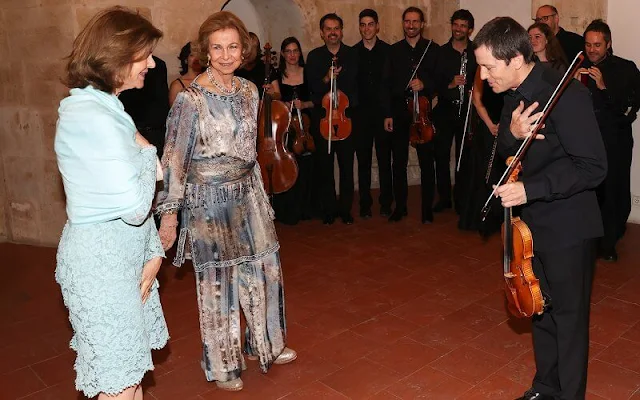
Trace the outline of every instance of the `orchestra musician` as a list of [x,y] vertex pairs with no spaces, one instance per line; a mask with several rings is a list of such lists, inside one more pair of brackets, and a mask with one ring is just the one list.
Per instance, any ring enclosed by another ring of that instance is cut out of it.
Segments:
[[604,234],[599,246],[599,256],[606,261],[616,262],[618,258],[616,243],[623,236],[627,219],[631,209],[630,178],[633,145],[632,124],[640,107],[640,73],[633,61],[627,60],[612,54],[611,45],[611,31],[608,25],[601,20],[594,20],[586,29],[584,36],[587,59],[577,74],[578,79],[582,78],[591,93],[596,117],[607,153],[608,169],[607,176],[597,192],[603,220]]
[[[502,185],[495,190],[504,207],[522,206],[521,217],[532,233],[534,246],[533,271],[550,306],[543,314],[532,317],[532,328],[536,370],[531,389],[520,398],[526,400],[585,399],[589,342],[589,319],[590,297],[596,254],[596,241],[603,231],[595,190],[606,176],[607,163],[605,150],[587,89],[574,79],[562,94],[522,162],[522,175],[519,181]],[[482,76],[496,93],[506,92],[498,133],[498,151],[505,157],[513,155],[521,143],[533,130],[533,124],[563,76],[558,71],[533,62],[533,50],[526,29],[510,17],[499,17],[488,22],[475,37],[475,54]]]
[[359,111],[362,126],[355,137],[358,166],[358,184],[360,200],[360,218],[368,218],[372,216],[371,207],[373,202],[371,191],[372,149],[375,141],[376,155],[378,163],[380,190],[379,201],[381,208],[381,215],[388,217],[390,213],[391,203],[393,199],[391,181],[390,135],[384,131],[384,114],[381,104],[382,76],[384,66],[390,46],[377,35],[380,29],[377,11],[370,9],[363,9],[359,15],[359,29],[362,40],[354,46],[358,53],[358,85],[360,102]]
[[[435,71],[439,45],[422,36],[425,24],[424,13],[418,7],[409,7],[402,13],[404,38],[392,45],[385,66],[383,80],[387,86],[383,93],[383,105],[385,109],[384,129],[389,133],[392,160],[391,169],[395,208],[388,221],[399,221],[407,215],[407,197],[408,193],[407,172],[411,115],[408,109],[408,99],[413,98],[413,90],[431,101],[435,93]],[[432,207],[434,182],[435,182],[433,162],[433,142],[418,144],[416,148],[421,171],[422,223],[429,223],[433,221]],[[388,169],[388,165],[379,167]]]
[[[477,67],[473,51],[472,42],[469,38],[474,29],[474,17],[468,10],[460,9],[453,13],[451,20],[451,39],[441,47],[437,67],[438,78],[437,83],[438,103],[433,112],[438,135],[434,138],[435,153],[436,182],[438,193],[438,201],[432,210],[437,213],[452,207],[451,182],[451,146],[455,137],[456,166],[459,156],[467,107],[469,100],[469,91],[473,85],[475,73]],[[453,199],[455,203],[455,211],[459,214],[468,195],[463,189],[464,185],[455,184]],[[456,184],[464,179],[456,174]]]
[[[346,111],[346,116],[352,119],[352,133],[358,130],[358,121],[355,114],[350,111],[358,106],[358,74],[357,53],[353,48],[342,43],[343,35],[343,19],[334,13],[322,16],[320,23],[321,37],[325,44],[312,50],[307,57],[306,71],[311,95],[311,100],[314,104],[312,111],[311,131],[316,146],[314,166],[317,173],[314,178],[318,184],[318,188],[324,224],[332,224],[337,214],[346,225],[354,222],[351,212],[354,189],[354,178],[353,174],[354,154],[353,134],[342,140],[331,142],[331,154],[328,154],[328,142],[320,133],[320,119],[328,116],[322,105],[323,97],[330,91],[332,59],[337,58],[337,65],[333,72],[337,77],[337,88],[345,94],[349,102],[349,107]],[[334,174],[334,160],[337,156],[339,170],[339,204],[336,196]]]

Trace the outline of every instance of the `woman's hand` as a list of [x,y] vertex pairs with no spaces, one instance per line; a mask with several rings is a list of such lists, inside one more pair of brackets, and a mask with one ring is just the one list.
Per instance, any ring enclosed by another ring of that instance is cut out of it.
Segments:
[[490,132],[494,137],[498,135],[499,125],[500,124],[493,124],[493,123],[489,126],[488,127]]
[[177,228],[178,224],[177,219],[177,214],[167,214],[162,216],[159,234],[162,246],[165,251],[171,248],[175,242],[177,235]]
[[294,108],[301,110],[305,108],[303,102],[301,100],[297,99],[293,100],[293,102]]
[[151,290],[153,284],[162,262],[162,257],[155,257],[150,260],[145,264],[143,268],[141,281],[140,286],[141,295],[143,304],[148,300]]

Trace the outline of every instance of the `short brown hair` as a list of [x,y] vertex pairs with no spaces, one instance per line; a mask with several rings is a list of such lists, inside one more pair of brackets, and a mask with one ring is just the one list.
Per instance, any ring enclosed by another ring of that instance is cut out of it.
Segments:
[[208,17],[199,28],[198,38],[199,50],[199,56],[200,64],[205,67],[208,65],[209,37],[213,33],[219,30],[228,29],[234,29],[239,33],[242,49],[242,55],[243,59],[248,59],[251,52],[251,41],[249,33],[244,24],[235,14],[227,11],[219,11]]
[[64,84],[70,88],[82,88],[90,85],[97,89],[111,93],[121,86],[133,63],[148,57],[163,34],[145,18],[135,12],[123,7],[115,6],[98,12],[86,25],[74,41],[71,53],[67,58],[66,75],[63,79]]

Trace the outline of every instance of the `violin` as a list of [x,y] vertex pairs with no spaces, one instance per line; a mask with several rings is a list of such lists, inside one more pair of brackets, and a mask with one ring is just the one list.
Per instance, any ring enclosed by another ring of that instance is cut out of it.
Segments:
[[[300,109],[295,108],[296,113],[292,113],[292,117],[290,131],[294,136],[293,151],[296,155],[300,155],[306,152],[315,152],[315,144],[312,137],[309,133],[310,119],[308,115],[302,113]],[[291,106],[291,112],[294,107],[294,100],[298,99],[297,92],[294,90]]]
[[352,128],[352,124],[351,119],[346,117],[345,111],[349,106],[349,100],[345,93],[337,88],[337,77],[334,73],[337,57],[334,56],[331,63],[330,90],[322,99],[322,106],[325,110],[326,114],[320,121],[320,133],[329,143],[328,150],[331,151],[331,141],[343,140],[350,136]]
[[[505,288],[510,312],[517,317],[529,317],[535,314],[542,314],[550,304],[541,292],[539,282],[533,271],[531,260],[533,256],[533,240],[531,232],[525,222],[512,216],[511,209],[505,207],[502,238],[504,251],[503,260],[503,270],[505,282]],[[507,160],[508,167],[494,188],[481,211],[483,221],[490,210],[490,202],[496,192],[496,188],[504,184],[506,177],[508,182],[515,182],[522,168],[522,161],[527,151],[535,140],[536,136],[542,128],[561,95],[571,82],[577,70],[584,59],[584,55],[580,51],[545,106],[541,115],[535,123],[535,127],[531,133],[523,142],[514,156]]]
[[[291,122],[291,115],[286,105],[281,101],[272,99],[270,94],[265,90],[260,106],[260,111],[258,115],[257,160],[261,168],[261,173],[266,192],[271,195],[285,192],[293,186],[298,176],[298,166],[294,156],[287,148],[284,142],[286,132]],[[271,69],[271,63],[267,62],[265,66],[265,84],[270,83]],[[271,48],[270,44],[266,43],[264,48],[266,54],[270,54]]]
[[410,142],[411,146],[415,147],[419,144],[429,143],[433,138],[435,134],[435,128],[431,120],[431,103],[426,96],[420,96],[417,91],[413,91],[413,98],[408,100],[408,105],[409,109],[412,114],[412,122],[410,126]]
[[[532,265],[533,251],[533,240],[531,232],[526,223],[518,217],[513,217],[511,207],[504,207],[504,220],[502,232],[503,246],[503,272],[509,312],[518,317],[530,317],[535,314],[542,314],[547,304],[541,290],[539,282],[534,273]],[[511,183],[517,181],[522,168],[519,162],[515,167],[507,182]],[[507,165],[512,162],[513,156],[507,160]]]

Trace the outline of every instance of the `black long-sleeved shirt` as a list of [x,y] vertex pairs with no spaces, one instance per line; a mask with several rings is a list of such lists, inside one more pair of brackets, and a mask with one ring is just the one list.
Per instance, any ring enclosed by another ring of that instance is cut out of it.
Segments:
[[[604,180],[607,172],[607,160],[604,146],[593,110],[588,90],[578,80],[573,80],[559,99],[541,131],[545,138],[533,142],[522,162],[522,181],[526,190],[527,202],[522,209],[522,218],[532,231],[535,250],[546,251],[561,249],[578,243],[583,240],[602,236],[603,230],[600,212],[594,189]],[[541,111],[563,76],[558,71],[536,63],[533,69],[517,89],[511,90],[505,95],[498,136],[498,150],[503,157],[513,155],[522,142],[515,139],[509,130],[512,112],[523,100],[525,108],[537,100],[540,105],[537,111]]]
[[381,107],[381,92],[383,88],[383,73],[384,67],[390,48],[389,44],[378,38],[371,50],[367,49],[362,41],[358,42],[354,47],[358,55],[358,95],[361,105],[376,113]]
[[[436,74],[437,74],[436,89],[438,93],[438,103],[433,112],[437,114],[450,114],[457,117],[457,114],[460,107],[457,102],[460,98],[460,92],[458,86],[451,89],[447,88],[455,76],[460,74],[462,59],[462,54],[452,46],[452,38],[449,41],[440,48]],[[467,79],[464,91],[464,99],[462,107],[461,117],[464,118],[466,114],[466,106],[469,100],[469,91],[473,86],[477,65],[472,42],[470,40],[465,51],[467,55],[466,74]]]
[[[308,54],[307,61],[304,69],[309,85],[311,100],[316,107],[321,107],[323,96],[330,91],[330,83],[324,83],[323,79],[327,74],[331,66],[333,55],[325,45],[314,49]],[[337,59],[336,67],[343,67],[336,80],[338,89],[345,93],[349,100],[349,108],[358,106],[359,102],[358,89],[358,62],[357,51],[351,47],[341,43],[339,50],[336,55]]]
[[[609,55],[595,66],[601,71],[606,89],[602,90],[598,89],[594,79],[589,79],[587,85],[592,95],[594,111],[599,124],[601,128],[612,128],[616,130],[620,127],[629,125],[636,119],[637,113],[640,108],[640,72],[634,62],[615,56]],[[593,67],[592,63],[587,59],[582,66],[586,68]]]
[[585,47],[584,40],[583,36],[572,32],[567,31],[560,27],[556,37],[565,53],[568,62],[571,63],[575,57],[580,51],[584,51]]
[[413,94],[407,87],[414,70],[428,45],[429,47],[414,77],[423,81],[424,89],[419,93],[431,100],[436,92],[436,82],[437,78],[436,71],[440,45],[430,40],[421,37],[414,48],[403,38],[391,46],[383,74],[383,82],[386,87],[382,92],[382,105],[386,117],[391,118],[407,110],[406,101]]

